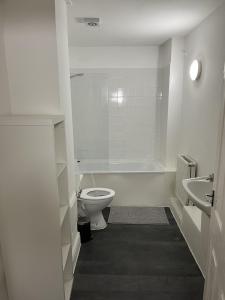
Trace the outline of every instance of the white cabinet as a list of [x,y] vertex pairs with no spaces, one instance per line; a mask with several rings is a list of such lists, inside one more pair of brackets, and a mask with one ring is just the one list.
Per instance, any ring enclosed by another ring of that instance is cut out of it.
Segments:
[[70,209],[68,190],[68,181],[64,123],[63,116],[14,116],[0,117],[0,138],[1,142],[0,153],[0,215],[2,234],[2,248],[9,296],[9,300],[68,300],[70,296],[73,280],[72,242],[71,238]]

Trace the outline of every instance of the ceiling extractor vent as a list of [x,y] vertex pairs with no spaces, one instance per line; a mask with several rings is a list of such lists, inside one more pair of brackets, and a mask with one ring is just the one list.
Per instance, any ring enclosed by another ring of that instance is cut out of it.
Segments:
[[88,25],[86,26],[94,27],[99,26],[100,22],[100,18],[92,17],[76,17],[75,19],[78,23],[82,23]]

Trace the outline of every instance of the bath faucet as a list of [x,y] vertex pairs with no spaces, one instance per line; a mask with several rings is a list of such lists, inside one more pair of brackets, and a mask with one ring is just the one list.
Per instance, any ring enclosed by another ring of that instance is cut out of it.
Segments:
[[211,194],[207,194],[205,195],[206,197],[207,202],[211,203],[212,207],[214,203],[215,193],[215,192],[213,189]]

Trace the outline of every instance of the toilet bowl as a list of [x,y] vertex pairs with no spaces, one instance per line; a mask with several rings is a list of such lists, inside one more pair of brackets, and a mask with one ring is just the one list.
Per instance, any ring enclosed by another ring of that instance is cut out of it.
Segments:
[[115,194],[113,190],[105,188],[88,188],[82,190],[79,198],[81,201],[87,214],[90,219],[91,225],[91,229],[94,230],[98,230],[103,229],[107,227],[107,225],[102,213],[102,210],[111,203]]

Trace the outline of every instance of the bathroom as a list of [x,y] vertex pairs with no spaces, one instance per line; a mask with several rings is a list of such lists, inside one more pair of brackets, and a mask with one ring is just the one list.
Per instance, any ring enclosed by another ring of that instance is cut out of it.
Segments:
[[[200,23],[195,23],[188,11],[179,29],[175,26],[176,33],[171,31],[168,38],[157,37],[161,41],[156,42],[157,34],[152,37],[152,45],[144,40],[145,35],[138,40],[137,35],[130,39],[136,25],[148,27],[143,10],[149,8],[147,4],[136,4],[143,19],[133,25],[130,21],[136,16],[131,7],[129,13],[130,20],[124,21],[121,36],[117,31],[115,11],[116,3],[112,7],[112,12],[107,12],[104,6],[84,3],[77,1],[69,14],[71,87],[75,150],[75,172],[82,177],[80,189],[106,187],[116,192],[110,205],[123,211],[124,207],[154,208],[169,207],[203,276],[206,277],[209,246],[209,233],[210,223],[208,215],[190,201],[182,185],[182,179],[190,177],[189,171],[182,170],[188,162],[183,162],[181,155],[192,159],[195,165],[191,177],[201,177],[215,173],[219,127],[223,102],[223,89],[224,47],[225,39],[215,33],[222,27],[221,20],[223,14],[221,6],[202,19]],[[190,67],[196,59],[202,64],[197,80],[191,78]],[[92,16],[101,16],[95,26],[90,26],[78,17]],[[122,22],[120,18],[128,13],[121,4],[121,14],[118,18],[118,22]],[[121,37],[127,29],[126,35],[122,41]],[[185,26],[190,26],[185,33]]]
[[[225,223],[224,206],[224,100],[225,26],[225,0],[177,1],[131,0],[40,0],[22,1],[5,0],[0,3],[0,136],[2,140],[0,183],[0,229],[0,300],[24,300],[155,299],[184,299],[225,300],[225,275],[223,227]],[[90,240],[83,242],[79,220],[85,220]]]

